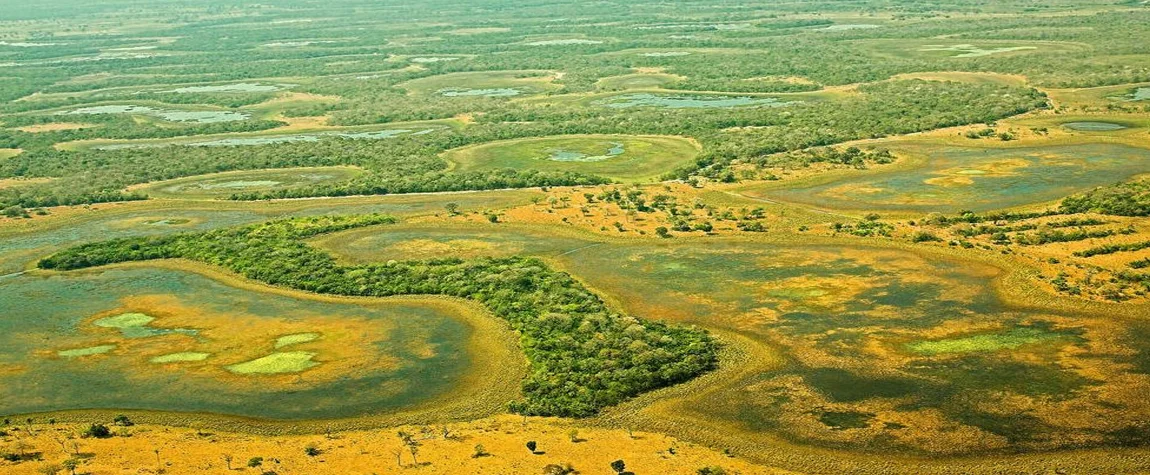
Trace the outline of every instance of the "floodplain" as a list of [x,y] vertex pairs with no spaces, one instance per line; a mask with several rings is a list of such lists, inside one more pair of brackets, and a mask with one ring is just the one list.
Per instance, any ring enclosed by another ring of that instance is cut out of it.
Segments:
[[1140,2],[937,2],[659,3],[371,1],[160,4],[67,1],[51,11],[30,4],[0,13],[0,462],[2,473],[368,473],[842,474],[1150,474],[1150,99],[1150,10]]

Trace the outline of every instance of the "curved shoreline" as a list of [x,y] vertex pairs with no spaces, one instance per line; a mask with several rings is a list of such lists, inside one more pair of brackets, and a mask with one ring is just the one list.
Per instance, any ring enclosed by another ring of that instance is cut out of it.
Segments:
[[[332,430],[354,430],[399,425],[466,421],[505,413],[507,403],[520,395],[519,381],[525,376],[527,365],[518,346],[518,335],[503,321],[494,317],[479,304],[463,299],[445,296],[350,297],[325,295],[266,285],[209,265],[181,259],[122,263],[75,273],[97,273],[110,269],[164,269],[194,273],[238,289],[324,302],[378,304],[397,303],[450,307],[448,314],[473,329],[466,345],[471,362],[466,377],[455,383],[455,388],[403,410],[386,413],[361,415],[334,419],[301,419],[281,420],[212,413],[123,409],[83,409],[52,411],[13,415],[40,419],[52,418],[64,422],[84,422],[94,420],[110,420],[117,415],[125,414],[142,423],[203,428],[268,435],[277,434],[304,434]],[[54,271],[32,270],[30,275],[62,275]]]

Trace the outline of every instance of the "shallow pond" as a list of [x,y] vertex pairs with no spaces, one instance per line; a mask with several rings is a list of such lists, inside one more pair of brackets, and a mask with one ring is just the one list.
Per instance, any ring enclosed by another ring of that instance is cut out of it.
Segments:
[[568,135],[493,142],[451,150],[443,157],[455,165],[459,172],[509,168],[548,171],[589,173],[623,181],[642,181],[655,177],[687,162],[698,154],[698,149],[689,141],[675,137],[605,135],[591,136]]
[[613,108],[649,107],[678,108],[722,108],[745,107],[783,107],[796,103],[791,101],[784,101],[778,98],[771,97],[730,96],[708,95],[683,95],[640,93],[633,93],[609,97],[595,102],[598,104]]
[[[341,234],[322,245],[349,259],[365,262],[459,254],[468,257],[516,254],[543,256],[619,304],[630,314],[733,331],[782,352],[784,363],[740,380],[721,383],[721,389],[685,409],[708,421],[777,434],[803,442],[870,449],[927,452],[932,450],[975,451],[1009,446],[1052,447],[1078,436],[1101,434],[1100,443],[1116,443],[1123,435],[1122,423],[1098,432],[1082,429],[1075,417],[1083,408],[1136,424],[1124,413],[1150,417],[1150,406],[1132,395],[1150,389],[1150,380],[1123,363],[1150,350],[1146,341],[1110,319],[1066,316],[1052,311],[1027,311],[1006,306],[992,288],[997,269],[975,263],[934,259],[907,252],[881,248],[763,243],[719,239],[702,241],[605,241],[512,224],[455,226],[403,225]],[[1031,418],[1021,418],[1000,408],[1026,399]],[[1103,377],[1085,377],[1073,368],[1100,370]],[[865,428],[844,439],[843,427]],[[941,446],[927,441],[939,437],[949,441]]]
[[546,159],[554,161],[567,162],[593,162],[606,160],[624,153],[625,149],[623,143],[613,142],[608,150],[602,155],[589,155],[581,152],[561,149],[551,151],[550,155]]
[[263,47],[276,48],[286,48],[310,46],[315,45],[336,43],[336,41],[326,40],[304,40],[300,41],[288,41],[267,43],[262,45]]
[[920,51],[935,52],[952,52],[957,53],[949,56],[955,58],[963,58],[980,57],[1009,52],[1029,50],[1036,50],[1039,48],[1032,46],[1022,46],[991,48],[983,48],[979,46],[969,44],[949,45],[927,45],[920,49]]
[[693,54],[691,52],[679,51],[670,51],[668,52],[655,52],[641,53],[640,56],[649,57],[679,57]]
[[455,61],[461,59],[460,57],[414,57],[409,59],[410,62],[423,64],[432,63]]
[[1082,122],[1072,122],[1061,124],[1065,128],[1077,131],[1111,131],[1122,130],[1128,128],[1127,126],[1121,124],[1106,122],[1097,122],[1086,121]]
[[210,123],[227,122],[246,120],[251,116],[245,112],[224,111],[180,111],[160,110],[153,114],[167,121],[182,122]]
[[532,46],[570,45],[587,45],[602,44],[604,41],[583,39],[557,39],[553,40],[545,40],[526,43],[527,45]]
[[882,25],[870,24],[837,24],[818,29],[822,31],[838,31],[859,30],[880,28]]
[[457,88],[447,88],[437,91],[437,94],[447,97],[487,97],[491,98],[498,97],[508,97],[520,95],[523,91],[516,88],[491,88],[479,89]]
[[1114,144],[1014,148],[935,147],[914,145],[896,148],[925,158],[926,163],[916,168],[883,172],[881,168],[856,176],[821,185],[766,191],[751,191],[750,195],[763,196],[828,208],[850,210],[891,210],[952,213],[964,210],[980,212],[1054,200],[1098,186],[1115,183],[1150,170],[1150,150]]
[[54,46],[64,44],[62,43],[28,42],[16,42],[0,41],[0,46],[6,46],[22,48],[43,47]]
[[157,109],[152,107],[131,105],[105,105],[88,107],[57,113],[63,115],[125,114],[133,114],[148,115],[174,122],[214,123],[240,121],[249,119],[250,115],[244,112],[228,111],[188,111]]
[[415,302],[359,304],[310,300],[236,289],[197,274],[173,270],[139,268],[50,275],[21,275],[0,281],[0,414],[83,408],[149,409],[175,411],[198,411],[265,418],[298,419],[341,417],[408,407],[448,392],[465,372],[470,360],[464,345],[472,330],[447,314],[452,305],[426,306]]
[[183,87],[164,92],[185,93],[232,93],[234,92],[247,93],[270,92],[281,91],[290,85],[276,84],[248,83],[236,83],[234,84],[212,85]]
[[272,169],[232,172],[194,176],[152,183],[141,187],[139,190],[154,198],[208,199],[225,198],[237,192],[271,191],[302,186],[334,183],[349,180],[360,175],[362,171],[354,168],[332,167],[311,167],[306,168]]
[[424,129],[392,129],[376,131],[354,132],[334,132],[282,135],[270,135],[247,137],[241,137],[200,141],[156,142],[126,143],[95,146],[94,149],[107,151],[127,149],[155,148],[178,145],[185,146],[219,147],[240,146],[251,146],[303,142],[316,142],[324,138],[335,137],[350,139],[377,140],[387,139],[407,134],[414,135],[423,135],[441,129],[437,128],[428,128]]

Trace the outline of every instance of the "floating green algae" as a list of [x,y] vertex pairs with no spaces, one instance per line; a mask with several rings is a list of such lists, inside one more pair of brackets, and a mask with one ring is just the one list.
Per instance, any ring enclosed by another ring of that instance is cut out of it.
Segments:
[[300,372],[320,364],[311,360],[317,353],[302,351],[294,351],[292,352],[277,352],[249,361],[232,365],[225,367],[230,371],[240,374],[279,374]]
[[302,333],[286,335],[276,338],[275,347],[277,349],[287,346],[309,342],[317,340],[320,337],[320,333],[311,332],[307,333]]
[[167,363],[192,362],[203,361],[212,355],[210,353],[196,352],[179,352],[158,356],[149,360],[153,363]]
[[908,344],[907,348],[916,353],[931,355],[982,352],[990,352],[1008,349],[1014,349],[1025,345],[1058,338],[1058,334],[1033,328],[1016,328],[1002,333],[984,334],[939,340],[922,341]]
[[98,346],[58,351],[57,354],[62,357],[77,357],[88,356],[106,353],[116,348],[116,345],[100,345]]

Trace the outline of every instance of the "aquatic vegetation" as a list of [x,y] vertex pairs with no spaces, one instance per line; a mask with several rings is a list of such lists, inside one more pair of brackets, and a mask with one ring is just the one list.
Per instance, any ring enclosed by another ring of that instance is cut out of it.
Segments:
[[1150,100],[1150,87],[1140,87],[1134,89],[1128,93],[1120,96],[1113,97],[1113,99],[1128,101],[1137,101]]
[[241,374],[268,374],[297,373],[319,365],[320,364],[312,360],[317,353],[301,351],[292,351],[290,352],[277,352],[249,361],[228,366],[227,370]]
[[983,352],[1015,349],[1025,345],[1043,341],[1053,338],[1058,338],[1057,334],[1033,328],[1019,327],[1006,332],[976,335],[938,340],[923,341],[907,344],[908,349],[917,353],[929,355],[934,355],[959,353]]
[[[992,281],[1000,271],[970,262],[939,260],[891,249],[835,245],[719,240],[670,242],[662,240],[619,241],[562,233],[531,226],[403,224],[386,233],[352,230],[336,234],[319,245],[355,262],[382,262],[450,254],[469,258],[515,254],[544,257],[622,304],[627,312],[732,331],[769,347],[786,361],[747,376],[748,380],[712,382],[706,400],[694,401],[679,409],[703,420],[777,434],[806,443],[859,450],[956,454],[1001,449],[1008,443],[994,434],[1008,431],[1032,434],[1015,442],[1019,448],[1064,447],[1058,438],[1086,434],[1070,418],[1076,411],[1067,407],[1087,407],[1113,415],[1148,409],[1135,399],[1123,398],[1119,408],[1098,392],[1099,378],[1084,378],[1064,366],[1072,354],[1074,363],[1102,367],[1146,346],[1137,337],[1125,335],[1124,327],[1102,318],[1071,317],[1040,310],[1019,310],[1006,306],[992,290]],[[1013,414],[991,411],[976,402],[988,391],[998,391],[996,401],[1012,401],[1018,394],[1049,399],[1039,403],[1043,427],[1034,428]],[[1133,381],[1116,375],[1106,391],[1122,392],[1143,385],[1118,387]],[[1078,353],[1105,340],[1117,345],[1104,352]],[[934,437],[957,436],[960,432],[968,435],[941,445],[927,442]],[[1112,444],[1122,430],[1116,426],[1099,444]],[[1115,374],[1130,371],[1125,366],[1114,366]]]
[[106,353],[116,348],[118,345],[101,345],[92,347],[61,350],[56,353],[60,356],[68,358],[88,356],[102,354]]
[[[40,276],[24,275],[6,278],[0,288],[0,310],[14,318],[0,322],[0,365],[17,362],[40,375],[34,378],[0,372],[0,412],[17,413],[93,408],[234,414],[253,418],[300,419],[347,417],[406,410],[453,393],[474,391],[472,371],[489,363],[490,357],[475,350],[513,355],[514,349],[491,348],[486,342],[474,347],[474,338],[496,338],[502,336],[474,329],[464,319],[472,309],[450,301],[430,302],[411,300],[335,302],[242,289],[194,273],[162,268],[134,268],[69,275]],[[317,354],[309,363],[290,359],[272,359],[239,368],[263,372],[245,373],[229,371],[228,366],[250,363],[277,351],[297,351],[289,345],[280,350],[273,348],[280,337],[322,332],[323,337],[297,349]],[[142,323],[145,317],[115,317],[133,313],[155,317],[145,328],[195,328],[196,334],[170,332],[139,337],[93,324],[105,315],[118,325]],[[274,373],[275,368],[307,371],[306,381],[296,379],[298,372]],[[69,301],[49,305],[53,296],[67,292]],[[498,406],[513,397],[503,391],[493,403]],[[514,360],[497,360],[515,375]],[[47,348],[40,335],[52,333],[54,342]]]
[[119,330],[125,338],[141,338],[169,334],[178,334],[195,335],[198,331],[191,329],[177,329],[160,328],[149,326],[156,318],[146,314],[134,312],[129,312],[101,318],[94,321],[93,325],[104,328],[113,328]]
[[151,358],[149,361],[153,363],[164,364],[172,363],[195,362],[203,361],[210,357],[211,353],[195,352],[178,352],[158,356]]
[[[450,472],[440,450],[513,425],[557,460],[499,446],[514,434],[483,440],[496,456],[468,459],[453,471],[523,472],[553,462],[606,471],[608,459],[582,464],[588,445],[568,444],[559,425],[585,426],[594,447],[610,446],[635,473],[657,473],[645,459],[685,472],[988,475],[994,472],[1136,474],[1150,470],[1150,327],[1141,320],[1150,290],[1146,147],[1150,14],[1141,0],[1109,2],[627,2],[313,2],[286,0],[249,5],[61,0],[58,6],[6,4],[0,33],[0,345],[0,412],[22,423],[7,429],[10,452],[33,440],[44,461],[5,462],[0,470],[42,470],[79,452],[88,472],[220,467],[219,456],[266,457],[258,471],[289,472],[317,462],[337,473],[353,460],[386,469],[397,440],[379,433],[508,412],[596,417],[566,422],[501,417],[476,423],[458,438],[420,435],[419,471]],[[57,449],[51,436],[123,412],[141,426],[116,439]],[[327,430],[322,457],[277,456],[263,433],[282,430],[308,438]],[[155,422],[218,431],[217,451],[192,459],[163,448],[193,432],[150,425]],[[695,460],[687,445],[723,448],[735,458]],[[375,212],[401,213],[409,222],[324,216]],[[124,448],[163,449],[164,462],[121,456]]]
[[321,335],[319,333],[310,332],[306,333],[302,333],[286,335],[277,338],[275,342],[274,348],[278,349],[287,346],[310,342],[319,339]]

